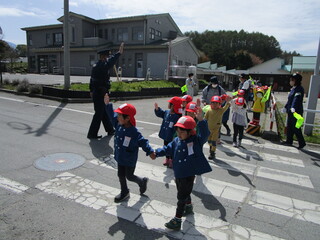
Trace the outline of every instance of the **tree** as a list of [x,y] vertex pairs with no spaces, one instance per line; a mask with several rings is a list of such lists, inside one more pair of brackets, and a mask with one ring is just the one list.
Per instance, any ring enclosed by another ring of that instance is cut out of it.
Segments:
[[16,46],[16,50],[20,58],[21,57],[26,57],[27,55],[27,45],[20,44]]

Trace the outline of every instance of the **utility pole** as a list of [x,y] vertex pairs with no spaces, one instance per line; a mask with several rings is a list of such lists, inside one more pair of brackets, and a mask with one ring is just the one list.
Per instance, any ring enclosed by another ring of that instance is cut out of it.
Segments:
[[68,90],[70,87],[70,50],[69,31],[69,0],[64,0],[64,19],[63,26],[64,34],[63,35],[64,39],[64,89]]
[[307,111],[306,115],[304,131],[304,134],[311,136],[313,131],[313,126],[310,125],[314,124],[314,122],[317,104],[319,92],[320,90],[320,77],[319,73],[320,57],[320,40],[319,38],[319,43],[317,56],[316,63],[314,71],[314,75],[311,76],[309,90],[307,105],[307,109],[312,111]]

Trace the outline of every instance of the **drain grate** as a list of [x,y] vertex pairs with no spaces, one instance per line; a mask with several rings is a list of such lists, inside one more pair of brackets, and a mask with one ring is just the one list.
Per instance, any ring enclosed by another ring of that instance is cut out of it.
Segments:
[[34,162],[34,166],[39,169],[41,170],[52,171],[65,171],[79,167],[85,163],[85,158],[79,155],[71,153],[56,153],[54,154],[48,155],[38,159]]

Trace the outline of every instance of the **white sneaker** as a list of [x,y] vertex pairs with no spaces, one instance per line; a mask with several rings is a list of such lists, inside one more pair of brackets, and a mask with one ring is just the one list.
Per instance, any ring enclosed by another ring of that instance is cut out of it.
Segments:
[[233,147],[237,147],[237,143],[235,142],[233,142]]

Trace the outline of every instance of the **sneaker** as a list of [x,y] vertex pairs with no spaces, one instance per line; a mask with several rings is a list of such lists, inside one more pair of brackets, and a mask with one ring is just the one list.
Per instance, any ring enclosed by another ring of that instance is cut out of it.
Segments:
[[122,193],[118,194],[114,199],[114,202],[118,203],[123,201],[129,198],[130,196],[129,192],[128,192],[124,194]]
[[165,223],[165,227],[173,230],[180,230],[181,228],[181,219],[175,217],[173,218],[169,221],[170,222]]
[[186,204],[185,207],[183,214],[183,216],[188,216],[186,215],[194,214],[193,209],[193,205],[191,204]]
[[235,142],[233,142],[233,147],[237,147],[237,143]]
[[208,158],[208,159],[213,160],[215,159],[215,152],[210,152],[210,154]]
[[168,168],[172,168],[173,166],[173,161],[170,157],[168,160],[168,165],[167,166]]
[[169,164],[169,158],[165,158],[163,162],[163,164],[164,166],[168,166]]
[[240,139],[237,143],[237,147],[241,147],[241,141]]
[[220,139],[219,138],[216,142],[216,144],[222,144]]
[[147,189],[147,186],[148,178],[144,177],[142,180],[142,182],[140,188],[140,193],[141,195],[145,193]]

